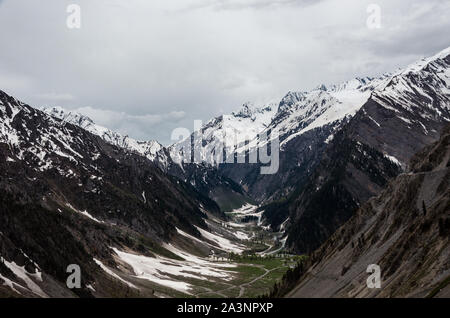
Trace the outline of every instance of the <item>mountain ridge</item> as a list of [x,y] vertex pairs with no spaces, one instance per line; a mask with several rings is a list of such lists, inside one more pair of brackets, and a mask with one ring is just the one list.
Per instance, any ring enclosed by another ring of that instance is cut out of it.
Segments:
[[[412,158],[407,172],[399,175],[389,183],[388,187],[377,196],[368,201],[318,249],[312,253],[310,264],[297,285],[287,296],[291,297],[446,297],[450,295],[448,280],[450,269],[449,259],[450,251],[449,238],[450,222],[448,212],[450,195],[449,191],[450,125],[448,125],[437,142],[424,148]],[[367,267],[371,264],[378,264],[381,269],[381,289],[370,289],[366,287]]]
[[[372,93],[370,98],[356,114],[332,140],[315,172],[306,183],[300,186],[297,198],[293,198],[285,214],[289,214],[291,228],[287,245],[299,252],[311,252],[351,216],[353,211],[371,197],[378,194],[390,179],[406,169],[407,162],[420,149],[438,140],[440,132],[449,121],[450,115],[450,55],[444,55],[449,50],[445,50],[431,59],[426,59],[427,63],[420,62],[409,67],[412,71],[402,72],[384,81],[382,85]],[[327,202],[321,201],[320,197],[327,197]],[[334,212],[335,206],[341,208]],[[341,158],[349,158],[342,162]]]

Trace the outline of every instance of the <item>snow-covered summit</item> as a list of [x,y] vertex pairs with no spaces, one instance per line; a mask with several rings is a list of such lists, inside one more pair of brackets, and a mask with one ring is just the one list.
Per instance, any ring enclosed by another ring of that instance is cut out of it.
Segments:
[[357,78],[337,84],[327,86],[323,84],[308,92],[289,92],[280,102],[277,114],[267,129],[273,130],[277,129],[283,145],[297,136],[309,130],[327,125],[337,125],[346,118],[355,114],[369,98],[372,91],[389,75],[384,75],[377,78],[363,77],[365,78]]
[[77,112],[65,110],[61,107],[53,107],[49,108],[42,108],[43,111],[52,116],[59,119],[63,122],[71,123],[84,129],[95,135],[99,136],[107,142],[130,151],[134,151],[144,156],[153,161],[158,158],[158,153],[164,148],[161,144],[154,140],[146,141],[139,141],[106,128],[97,124],[90,118]]
[[[386,73],[378,77],[360,77],[335,85],[321,85],[309,92],[290,92],[281,100],[278,112],[267,130],[279,129],[282,146],[297,136],[315,128],[331,125],[336,129],[345,119],[351,117],[371,98],[387,108],[393,109],[393,104],[401,105],[409,111],[425,118],[431,116],[442,116],[445,112],[443,107],[450,108],[450,48],[447,48],[429,58],[425,58],[393,73]],[[444,120],[450,120],[444,116]]]
[[278,111],[279,112],[281,112],[291,107],[295,104],[301,101],[305,98],[306,92],[300,92],[290,91],[283,97],[279,104]]
[[430,57],[425,57],[420,60],[413,63],[409,65],[405,68],[404,69],[400,69],[395,75],[406,74],[414,72],[419,72],[421,71],[428,66],[428,65],[437,61],[447,59],[450,54],[450,47],[447,47],[434,55]]
[[[379,103],[389,109],[395,109],[395,105],[402,105],[402,109],[414,114],[418,114],[425,119],[431,116],[440,116],[450,109],[450,47],[428,58],[424,58],[393,74],[389,79],[384,81],[372,94],[372,98]],[[450,118],[445,117],[448,122]]]
[[247,102],[242,105],[242,107],[240,110],[236,112],[232,112],[231,115],[232,116],[239,118],[249,118],[253,120],[253,121],[258,120],[267,120],[269,116],[273,115],[274,111],[275,109],[276,111],[276,104],[272,103],[259,107],[255,106],[252,102]]
[[[197,153],[196,155],[201,161],[213,164],[220,154],[215,152],[223,148],[229,153],[233,152],[237,148],[247,142],[255,139],[259,133],[265,129],[269,125],[277,111],[277,105],[272,103],[258,107],[248,101],[243,105],[239,111],[229,114],[216,117],[208,121],[201,129],[201,139],[194,139],[194,148]],[[190,149],[191,143],[191,138],[188,138],[169,147],[171,158],[177,163],[186,162],[190,160],[190,154],[185,155],[186,149]]]
[[[308,92],[302,91],[291,91],[286,94],[277,105],[273,104],[259,108],[250,103],[245,103],[239,111],[214,118],[201,128],[202,138],[195,147],[200,149],[202,160],[210,161],[211,151],[201,149],[211,145],[224,144],[227,151],[232,150],[238,152],[250,148],[262,146],[266,143],[259,140],[259,135],[270,135],[269,132],[278,131],[274,135],[280,138],[282,150],[289,141],[306,132],[321,127],[327,127],[331,131],[338,129],[342,124],[355,115],[370,98],[385,104],[387,99],[392,100],[399,98],[405,99],[404,92],[408,97],[408,89],[412,97],[413,92],[422,91],[423,101],[409,101],[413,104],[422,103],[431,103],[434,99],[414,84],[414,76],[421,76],[420,82],[432,81],[429,87],[436,87],[439,96],[434,96],[440,100],[448,100],[449,69],[445,58],[450,54],[450,47],[430,58],[422,60],[394,73],[386,73],[377,77],[358,77],[341,83],[328,85],[323,84]],[[181,160],[179,148],[191,143],[189,138],[170,147],[172,157]],[[420,75],[425,69],[432,70],[434,75],[426,80],[423,79],[430,73]],[[244,142],[249,144],[243,148]]]

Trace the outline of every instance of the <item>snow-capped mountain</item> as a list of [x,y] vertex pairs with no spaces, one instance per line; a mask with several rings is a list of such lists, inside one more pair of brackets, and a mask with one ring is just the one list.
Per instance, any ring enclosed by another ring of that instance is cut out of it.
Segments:
[[[199,163],[182,162],[187,157],[180,149],[190,149],[191,137],[166,149],[156,142],[140,142],[97,125],[87,117],[55,108],[42,111],[31,107],[0,91],[0,280],[0,295],[5,292],[27,296],[152,296],[153,284],[145,285],[145,280],[170,288],[185,288],[187,283],[176,282],[173,276],[189,273],[193,279],[201,279],[206,267],[209,275],[224,275],[223,270],[190,252],[205,256],[213,250],[223,253],[242,249],[216,233],[224,230],[219,205],[225,209],[242,204],[249,193],[255,201],[266,203],[257,213],[275,230],[283,228],[286,247],[297,253],[311,253],[324,242],[370,198],[380,193],[390,180],[406,170],[407,163],[414,153],[438,139],[441,131],[450,121],[450,48],[431,58],[422,60],[398,72],[378,78],[359,78],[337,85],[322,85],[308,92],[290,92],[278,103],[256,108],[247,102],[239,111],[212,119],[192,135]],[[214,159],[225,154],[215,152],[222,145],[231,152],[254,151],[268,142],[260,138],[265,132],[272,137],[277,130],[281,141],[280,168],[275,175],[260,175],[259,164],[223,164],[216,168]],[[83,288],[69,292],[65,287],[67,264],[79,264],[83,269]],[[431,184],[441,190],[433,180],[433,162],[441,164],[443,151],[431,154],[420,168],[429,173],[430,180],[420,172],[412,178]],[[393,207],[410,221],[409,210],[402,211],[411,201],[410,195],[398,186],[399,200]],[[425,196],[431,194],[422,189],[418,193]],[[161,170],[160,161],[167,163]]]
[[[362,110],[365,118],[369,120],[371,128],[366,128],[367,133],[364,137],[375,147],[388,157],[399,163],[405,169],[412,155],[421,148],[437,140],[440,134],[440,130],[445,123],[450,122],[450,47],[431,57],[422,59],[395,73],[381,82],[372,93],[369,101]],[[393,137],[397,135],[402,135],[402,140]],[[371,138],[368,131],[375,130]],[[375,138],[378,133],[379,137]]]
[[[378,149],[387,157],[405,168],[410,156],[423,146],[436,140],[439,134],[438,129],[442,122],[448,121],[448,74],[449,70],[446,60],[450,49],[445,49],[434,56],[417,62],[403,69],[377,77],[356,78],[336,85],[322,85],[308,92],[301,91],[290,92],[280,101],[277,111],[265,129],[258,133],[271,136],[270,132],[276,131],[280,140],[280,169],[276,176],[258,176],[259,165],[224,166],[223,173],[244,186],[255,199],[262,200],[269,200],[287,195],[313,171],[327,145],[339,130],[346,126],[358,112],[365,113],[364,119],[371,128],[361,132]],[[393,138],[398,119],[401,126],[409,127],[402,141]],[[236,150],[255,149],[265,146],[267,142],[256,137],[246,147]],[[385,114],[372,113],[373,107],[362,107],[373,102],[383,105]],[[393,124],[382,126],[385,120],[390,120]],[[366,131],[376,129],[371,138]],[[375,138],[379,134],[383,134],[383,138]],[[395,123],[390,118],[396,117]],[[389,112],[395,108],[394,114]]]
[[[231,180],[219,174],[215,167],[211,167],[206,165],[185,165],[181,161],[175,162],[172,158],[168,150],[156,141],[139,141],[111,130],[95,123],[88,117],[76,112],[64,110],[61,106],[60,107],[44,108],[42,110],[64,125],[68,123],[75,125],[91,133],[100,137],[109,144],[119,147],[127,151],[141,155],[147,158],[163,171],[168,174],[176,177],[185,182],[190,184],[198,191],[207,195],[219,203],[223,207],[227,209],[236,207],[243,203],[248,202],[241,188]],[[253,116],[243,108],[242,113],[235,115],[238,117]],[[231,199],[236,203],[230,204],[225,202]],[[227,199],[223,199],[224,195]]]
[[168,159],[164,152],[161,144],[154,140],[146,141],[139,141],[111,130],[107,128],[94,123],[94,121],[88,117],[79,113],[72,111],[68,111],[60,107],[52,107],[50,108],[43,108],[42,110],[52,116],[59,119],[64,123],[70,123],[78,126],[86,130],[95,135],[99,136],[104,140],[109,143],[128,150],[137,152],[137,153],[146,157],[152,161],[156,161],[166,167]]
[[[53,116],[23,103],[0,90],[0,143],[2,147],[2,154],[5,158],[6,170],[13,166],[18,166],[35,174],[40,174],[43,181],[48,177],[67,181],[66,190],[71,182],[85,193],[95,196],[107,192],[108,185],[118,182],[123,186],[127,185],[133,187],[132,182],[156,185],[162,181],[161,188],[166,181],[166,186],[170,186],[173,182],[144,155],[112,142],[107,142],[100,136],[121,136],[95,124],[87,118],[70,114],[64,118],[72,118],[79,126]],[[146,194],[142,194],[145,189],[134,189],[137,199],[151,205],[151,198],[159,192],[149,190]],[[134,171],[128,171],[129,179],[120,180],[113,180],[124,166],[135,164]],[[133,174],[139,173],[141,169],[150,171],[156,175],[133,181]],[[100,216],[107,217],[107,211],[103,205]],[[130,145],[130,139],[125,137],[126,145]],[[116,170],[108,170],[115,165]],[[64,202],[69,204],[76,206],[73,202]],[[106,132],[103,135],[99,131]],[[194,193],[189,194],[194,197]]]
[[250,103],[245,103],[239,111],[213,118],[193,133],[191,137],[181,141],[169,147],[171,156],[175,162],[179,163],[184,162],[191,162],[191,156],[189,151],[193,146],[194,156],[194,162],[212,165],[216,165],[218,161],[223,160],[223,152],[216,152],[219,150],[225,150],[226,154],[229,155],[244,147],[245,143],[256,139],[259,133],[263,131],[270,123],[275,113],[277,108],[275,104],[270,104],[260,107],[256,107]]
[[[72,133],[71,127],[65,127],[60,125],[56,119],[42,112],[36,110],[26,105],[1,91],[0,92],[0,141],[9,147],[9,155],[7,159],[10,162],[24,161],[32,167],[41,171],[49,170],[55,167],[61,160],[66,159],[77,164],[87,156],[93,160],[98,157],[99,153],[97,148],[90,144],[84,144],[85,147],[91,146],[86,156],[86,151],[81,155],[79,145],[85,141],[79,139],[75,139]],[[36,118],[41,118],[45,121],[46,125],[40,124],[38,129],[33,129],[35,125],[32,121]]]
[[[169,147],[171,156],[176,163],[202,163],[207,166],[219,166],[220,172],[242,186],[247,190],[253,199],[264,202],[289,194],[300,180],[306,177],[318,162],[327,142],[333,138],[333,134],[357,112],[369,98],[373,90],[390,75],[386,74],[378,78],[357,78],[340,84],[327,87],[323,85],[309,92],[289,92],[280,102],[257,107],[248,102],[238,111],[211,119],[188,138]],[[249,154],[268,146],[268,142],[279,137],[280,146],[280,167],[275,176],[260,176],[261,164],[248,164]],[[238,162],[238,157],[245,158],[246,164],[222,164],[226,162]]]
[[327,86],[323,84],[308,92],[288,92],[279,103],[278,111],[267,129],[268,131],[278,130],[281,143],[282,150],[289,141],[310,130],[321,127],[333,126],[336,130],[340,123],[352,117],[364,104],[369,98],[372,92],[389,77],[389,73],[376,78],[356,78],[339,84]]
[[384,81],[372,94],[371,99],[388,110],[393,112],[397,118],[403,121],[412,129],[416,128],[422,130],[424,134],[433,133],[433,125],[435,121],[445,121],[450,122],[450,64],[449,60],[450,52],[450,47],[431,57],[423,59],[410,65],[404,69],[397,72],[387,80]]
[[[278,131],[283,151],[285,145],[291,140],[307,131],[317,128],[332,125],[336,129],[340,122],[353,117],[373,94],[373,99],[385,104],[396,100],[397,96],[406,96],[415,92],[421,92],[422,99],[409,100],[409,110],[414,112],[415,108],[420,109],[428,104],[428,108],[433,99],[426,93],[427,87],[417,87],[415,83],[420,81],[420,77],[424,70],[434,69],[436,76],[433,82],[426,84],[432,88],[436,87],[437,91],[443,99],[440,103],[445,103],[446,99],[445,94],[448,78],[447,72],[443,70],[438,58],[448,55],[448,48],[430,58],[422,60],[394,73],[387,73],[375,78],[369,77],[357,78],[341,83],[327,86],[323,84],[308,92],[288,92],[279,103],[276,112],[273,104],[268,107],[268,111],[261,111],[262,107],[252,112],[248,104],[244,104],[243,108],[238,112],[213,119],[203,127],[204,145],[217,140],[221,135],[229,136],[229,139],[221,138],[232,145],[237,144],[236,151],[239,152],[248,149],[243,147],[244,140],[249,142],[248,148],[252,148],[264,145],[264,142],[258,142],[258,135],[270,131]],[[398,97],[403,99],[397,101],[406,104],[407,100],[403,97]],[[442,113],[438,105],[437,112]],[[236,134],[237,138],[231,139]]]
[[[199,151],[198,160],[212,165],[216,164],[217,158],[221,155],[213,152],[218,146],[223,145],[228,155],[234,152],[238,153],[266,145],[266,141],[260,140],[259,135],[271,136],[270,131],[278,131],[282,146],[306,131],[336,123],[354,115],[368,99],[371,93],[388,75],[378,78],[357,78],[337,85],[333,85],[328,88],[324,84],[309,92],[288,92],[278,104],[273,103],[262,107],[256,107],[250,103],[245,103],[239,111],[213,118],[199,129],[197,134],[193,134],[190,139],[195,140],[193,144],[195,151]],[[184,154],[180,149],[189,149],[191,142],[189,138],[170,147],[170,153],[176,162],[181,162]]]
[[[0,91],[0,295],[9,295],[31,297],[115,296],[152,296],[153,286],[129,283],[116,274],[134,276],[135,272],[118,269],[117,257],[126,251],[149,258],[149,262],[157,260],[155,254],[165,257],[164,264],[172,263],[172,271],[188,265],[181,256],[183,251],[175,248],[174,241],[187,239],[182,234],[207,246],[206,250],[224,251],[215,243],[206,243],[205,235],[216,238],[208,229],[205,219],[210,215],[219,215],[219,208],[216,203],[190,185],[165,173],[144,156],[111,143],[85,129],[31,107]],[[71,290],[66,287],[66,267],[71,264],[77,264],[83,269],[82,288]],[[169,288],[174,285],[174,280],[150,266],[155,281]]]
[[374,88],[367,101],[348,122],[342,125],[324,150],[321,159],[307,181],[297,187],[298,192],[284,207],[284,217],[294,221],[289,224],[287,246],[299,252],[311,252],[327,239],[336,229],[349,219],[358,208],[371,197],[379,194],[391,179],[407,169],[408,163],[412,156],[426,146],[438,140],[442,131],[450,122],[450,47],[432,57],[421,60],[383,79]]
[[[432,121],[446,112],[438,106],[446,102],[445,86],[447,73],[441,69],[438,60],[446,54],[445,50],[434,57],[422,60],[404,69],[391,74],[387,73],[379,77],[356,78],[342,83],[330,85],[321,85],[308,92],[288,92],[277,105],[273,103],[260,107],[256,107],[250,103],[245,103],[240,110],[211,119],[188,138],[171,146],[167,150],[155,141],[140,142],[114,132],[94,124],[90,119],[56,108],[46,110],[52,115],[80,126],[114,144],[144,155],[158,164],[164,170],[198,187],[202,185],[202,190],[211,187],[205,178],[199,175],[211,174],[211,170],[227,159],[234,159],[236,153],[241,155],[245,152],[252,152],[267,145],[266,134],[271,138],[277,135],[280,140],[280,170],[276,176],[259,176],[260,164],[233,165],[220,165],[220,172],[248,190],[253,198],[259,200],[270,200],[290,193],[298,182],[307,176],[319,161],[322,153],[335,134],[353,118],[370,99],[388,107],[393,101],[408,106],[404,109],[412,114],[397,117],[405,121],[411,120],[423,129],[434,129],[426,126],[427,115]],[[385,147],[382,152],[389,158],[405,165],[412,149],[406,155],[402,154],[402,148],[390,149]],[[428,83],[429,88],[419,87],[414,83],[424,82],[423,78],[416,77],[430,68],[435,69],[433,82]],[[440,99],[437,107],[429,104],[432,91],[435,86]],[[380,125],[376,115],[366,117],[376,125]],[[187,169],[191,159],[196,164]],[[204,171],[199,173],[195,172],[196,168]],[[414,118],[421,115],[422,119]],[[431,142],[433,137],[426,141]]]
[[267,126],[256,134],[256,139],[250,140],[246,147],[236,149],[243,152],[247,148],[253,151],[267,146],[268,140],[278,137],[280,143],[279,164],[279,170],[276,175],[264,176],[259,174],[260,165],[240,165],[238,169],[233,165],[222,166],[223,173],[244,186],[255,199],[267,202],[290,194],[301,181],[306,179],[319,161],[321,156],[327,145],[333,138],[335,133],[342,127],[357,113],[370,97],[372,92],[380,85],[390,77],[389,73],[377,78],[358,78],[335,85],[322,85],[308,92],[297,91],[287,93],[280,102],[275,113]]

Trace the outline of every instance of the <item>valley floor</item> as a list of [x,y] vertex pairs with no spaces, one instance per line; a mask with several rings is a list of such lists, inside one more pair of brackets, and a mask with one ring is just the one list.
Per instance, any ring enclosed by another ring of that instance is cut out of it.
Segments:
[[[207,222],[211,232],[198,228],[204,239],[199,239],[179,230],[179,234],[186,240],[163,246],[168,250],[181,258],[177,260],[168,258],[157,257],[156,259],[135,254],[131,252],[115,250],[118,256],[117,261],[123,264],[125,268],[132,268],[129,275],[124,275],[125,270],[117,271],[103,267],[112,275],[116,275],[132,288],[142,290],[152,290],[151,294],[157,297],[238,298],[256,297],[268,293],[275,283],[280,280],[287,270],[295,266],[300,257],[282,253],[285,240],[280,239],[283,233],[275,233],[261,225],[261,212],[256,212],[257,206],[247,205],[226,214],[230,217],[227,223],[210,215]],[[243,219],[253,217],[251,222],[243,222]]]

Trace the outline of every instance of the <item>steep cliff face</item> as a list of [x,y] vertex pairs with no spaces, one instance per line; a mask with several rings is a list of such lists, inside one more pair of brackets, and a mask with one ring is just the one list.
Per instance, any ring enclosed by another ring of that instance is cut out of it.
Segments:
[[[450,126],[448,126],[437,143],[427,147],[412,159],[407,172],[399,175],[378,196],[371,199],[366,203],[318,249],[312,254],[310,266],[295,289],[288,295],[292,297],[450,297],[450,165]],[[366,271],[369,264],[377,264],[381,270],[381,289],[369,289],[365,283],[369,275]]]

